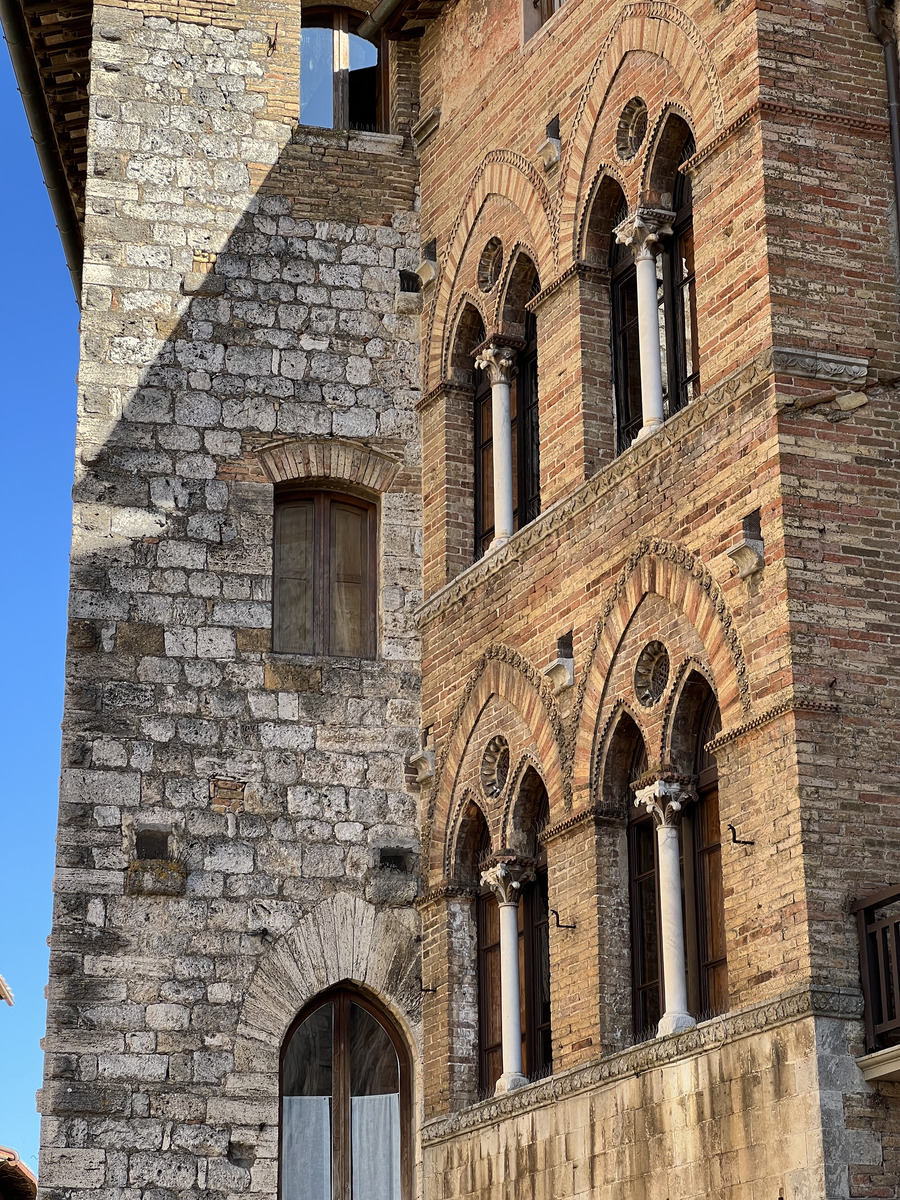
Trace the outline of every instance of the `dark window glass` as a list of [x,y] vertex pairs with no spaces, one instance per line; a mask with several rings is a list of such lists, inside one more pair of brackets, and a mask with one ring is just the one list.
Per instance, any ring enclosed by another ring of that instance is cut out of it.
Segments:
[[273,649],[277,652],[373,657],[375,644],[375,507],[360,500],[322,492],[308,494],[285,492],[276,497],[273,567]]
[[539,835],[549,823],[549,800],[543,786],[531,833],[535,858],[536,879],[524,889],[521,904],[524,952],[521,973],[523,997],[523,1069],[529,1078],[536,1079],[549,1074],[552,1068],[552,1041],[551,1030],[548,875],[546,850],[540,842]]
[[[636,1038],[652,1036],[661,1015],[661,978],[656,834],[654,820],[645,810],[635,807],[630,786],[626,798],[628,809],[628,839],[632,964],[632,1002],[634,1034]],[[629,784],[642,775],[648,765],[642,742],[637,742],[628,776]]]
[[[510,388],[510,405],[513,481],[513,529],[517,531],[540,514],[540,441],[537,340],[537,322],[533,313],[525,312],[525,345],[517,356],[516,373]],[[486,373],[475,370],[475,557],[480,557],[486,552],[494,536],[493,485],[492,394]],[[528,298],[533,299],[540,291],[539,277],[535,275]]]
[[[676,214],[671,235],[656,258],[658,315],[664,416],[668,417],[683,408],[700,394],[699,352],[692,216],[692,197],[690,179],[679,171],[673,196]],[[610,252],[612,348],[618,450],[622,453],[632,442],[642,426],[639,341],[635,266],[630,251],[613,240]],[[686,162],[695,152],[693,139],[688,137],[680,157],[680,163]],[[613,220],[613,228],[628,216],[627,202],[623,199]]]
[[355,31],[362,19],[346,10],[303,12],[301,34],[300,123],[316,127],[374,131],[380,127],[380,91],[379,51],[377,46],[359,37]]
[[[502,1071],[499,917],[499,907],[493,894],[489,888],[483,885],[476,899],[476,926],[478,962],[479,1054],[479,1089],[484,1094],[492,1093]],[[481,865],[491,852],[491,842],[486,822],[480,816],[480,827],[474,853],[476,877],[480,877]]]
[[703,747],[722,729],[719,710],[714,697],[710,696],[701,720],[697,740],[698,801],[691,814],[695,859],[695,916],[697,955],[698,1009],[705,1014],[714,1015],[727,1011],[729,995],[725,938],[724,901],[722,877],[720,819],[718,797],[718,778],[715,760]]
[[407,1058],[399,1039],[366,1000],[342,989],[320,1003],[297,1025],[286,1041],[282,1061],[281,1158],[281,1200],[401,1200],[409,1195],[408,1148],[409,1099]]

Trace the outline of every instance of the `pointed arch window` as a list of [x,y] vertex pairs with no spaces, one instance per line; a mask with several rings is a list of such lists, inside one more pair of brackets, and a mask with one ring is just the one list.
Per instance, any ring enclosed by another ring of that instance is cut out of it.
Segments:
[[688,943],[688,986],[692,1011],[712,1016],[727,1011],[729,997],[725,931],[717,766],[714,758],[704,748],[721,731],[721,720],[715,696],[710,694],[703,709],[696,738],[695,759],[698,800],[687,811],[685,835],[690,839],[692,853],[688,863],[690,876],[686,873],[686,908]]
[[410,1078],[408,1054],[396,1028],[368,999],[344,987],[319,997],[299,1015],[283,1044],[281,1068],[280,1200],[410,1200]]
[[535,863],[535,880],[526,886],[520,906],[520,976],[523,982],[522,1011],[524,1072],[532,1079],[540,1078],[552,1072],[552,1060],[549,931],[549,896],[547,854],[539,836],[550,823],[549,799],[542,781],[538,779],[537,786],[539,790],[530,832]]
[[[658,324],[664,419],[668,419],[700,395],[699,345],[693,223],[693,203],[690,177],[676,169],[673,190],[674,221],[656,261]],[[642,426],[641,371],[636,270],[630,250],[612,238],[609,253],[613,375],[616,407],[617,447],[620,453],[630,446]],[[696,151],[693,137],[688,132],[676,160],[680,168]],[[629,215],[627,201],[622,197],[612,225],[613,230]]]
[[[688,1004],[692,1016],[701,1019],[727,1012],[729,995],[726,951],[717,768],[713,757],[704,749],[722,728],[716,697],[706,683],[697,679],[690,686],[701,698],[691,705],[694,716],[687,731],[679,731],[679,741],[690,748],[684,765],[687,772],[693,771],[697,780],[697,801],[686,805],[678,825],[680,849]],[[636,1038],[652,1037],[664,1007],[657,837],[654,819],[643,809],[635,808],[630,786],[628,790],[628,850],[631,929],[633,1030]],[[647,771],[647,756],[638,734],[628,778],[631,784]]]

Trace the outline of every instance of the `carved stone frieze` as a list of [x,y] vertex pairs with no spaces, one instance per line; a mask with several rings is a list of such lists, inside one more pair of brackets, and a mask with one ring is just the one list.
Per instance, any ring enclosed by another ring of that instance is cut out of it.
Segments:
[[865,382],[868,369],[868,359],[864,357],[840,355],[824,351],[812,351],[795,348],[773,348],[773,367],[778,374],[788,374],[805,378],[820,379],[847,385],[858,385]]

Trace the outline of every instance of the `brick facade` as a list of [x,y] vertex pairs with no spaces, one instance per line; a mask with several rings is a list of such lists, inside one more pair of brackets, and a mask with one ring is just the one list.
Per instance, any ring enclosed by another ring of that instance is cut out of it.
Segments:
[[[427,11],[388,45],[389,132],[367,134],[298,127],[300,13],[296,5],[145,2],[94,6],[72,594],[40,1181],[53,1198],[278,1195],[279,1051],[295,1016],[322,989],[350,980],[386,1009],[410,1043],[416,1197],[497,1200],[501,1196],[766,1200],[900,1195],[898,1083],[865,1081],[855,900],[898,881],[898,661],[898,257],[882,56],[859,4],[569,0],[525,42],[516,0],[463,0]],[[717,768],[728,1008],[669,1038],[633,1026],[628,823],[636,735],[652,777],[695,778],[699,694],[716,696],[722,729],[707,746]],[[494,852],[525,853],[524,778],[538,772],[546,790],[552,1075],[487,1099],[478,1080],[479,997],[472,820],[482,813]],[[618,206],[670,210],[680,171],[691,179],[701,393],[653,434],[618,452],[611,354],[610,255]],[[271,638],[273,495],[286,482],[368,497],[378,510],[378,652],[374,661],[273,654]],[[541,514],[474,562],[473,352],[486,336],[521,346],[529,311],[537,321]],[[661,691],[648,702],[634,682],[643,648],[659,641],[669,654]],[[485,748],[499,734],[509,743],[510,774],[494,796],[481,783]],[[166,833],[171,862],[144,868],[134,849],[141,831]],[[647,128],[635,147],[621,143],[622,113],[635,96],[647,105]],[[762,567],[744,578],[734,558],[758,513]],[[433,240],[436,266],[418,295],[399,288]],[[382,866],[381,850],[405,854],[405,874]],[[485,246],[502,245],[493,278],[484,276]],[[559,156],[543,145],[558,118]],[[558,660],[570,634],[572,679]]]

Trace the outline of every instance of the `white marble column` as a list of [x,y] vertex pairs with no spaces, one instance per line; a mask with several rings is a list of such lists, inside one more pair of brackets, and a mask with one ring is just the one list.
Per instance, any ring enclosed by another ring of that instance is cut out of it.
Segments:
[[659,1023],[658,1036],[662,1037],[691,1027],[697,1023],[688,1010],[685,941],[682,901],[678,821],[683,805],[693,799],[693,792],[681,783],[659,779],[635,792],[635,806],[645,807],[655,819],[657,830],[661,947],[665,1009]]
[[481,882],[493,891],[499,904],[502,1060],[503,1071],[496,1085],[495,1094],[503,1094],[525,1085],[528,1081],[522,1070],[521,987],[519,973],[518,930],[518,906],[522,884],[534,879],[534,870],[529,866],[512,861],[500,861],[482,873]]
[[635,260],[641,379],[642,426],[635,440],[645,437],[660,427],[664,419],[656,257],[659,252],[661,239],[672,232],[670,223],[675,214],[665,210],[639,209],[615,228],[616,241],[629,247]]
[[490,343],[476,353],[476,367],[488,374],[492,390],[492,432],[494,507],[494,535],[489,550],[504,545],[513,534],[513,477],[510,396],[510,389],[515,367],[515,350],[510,347]]

